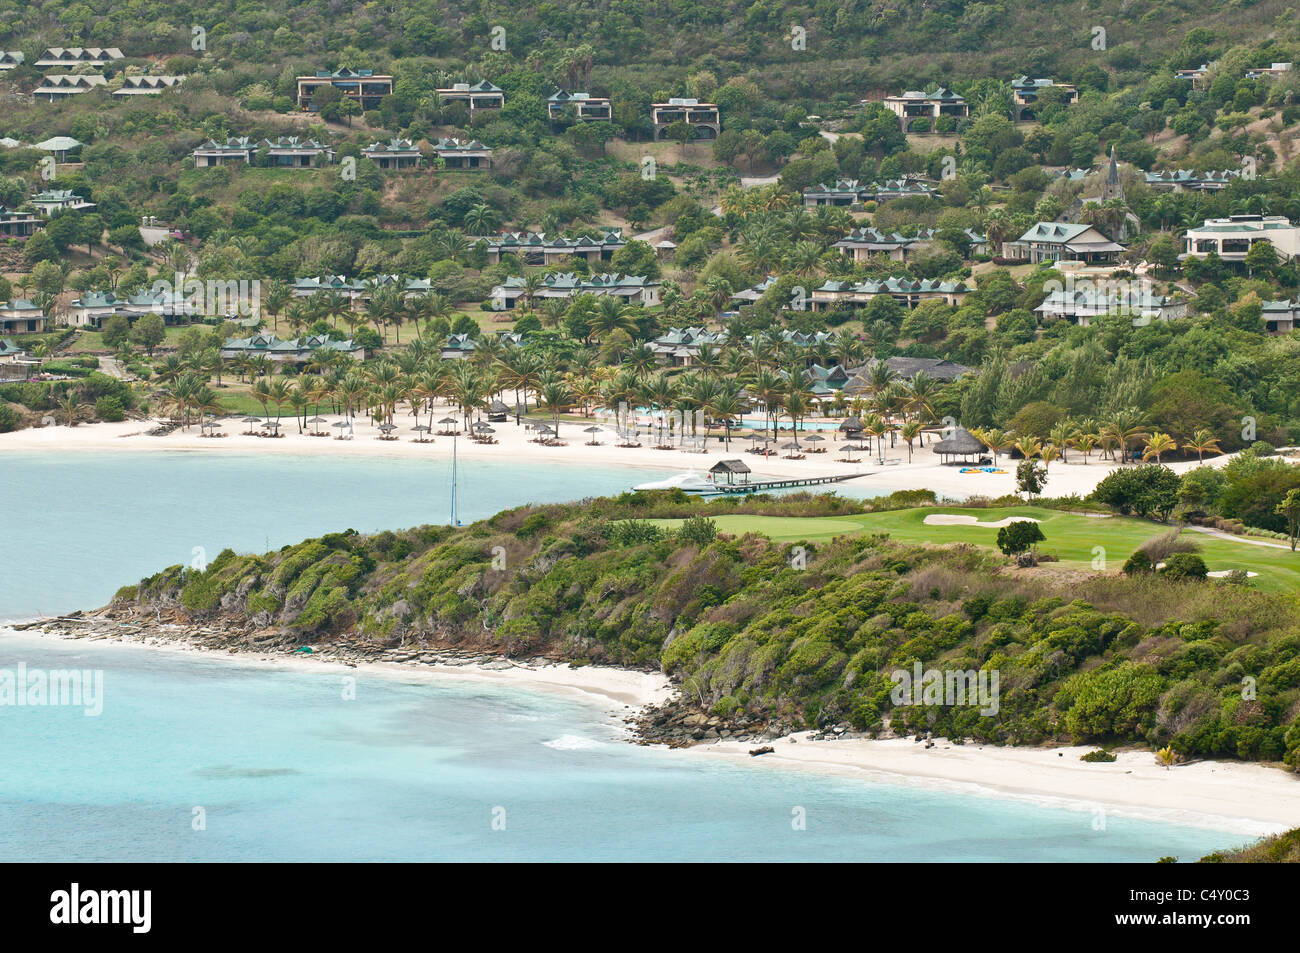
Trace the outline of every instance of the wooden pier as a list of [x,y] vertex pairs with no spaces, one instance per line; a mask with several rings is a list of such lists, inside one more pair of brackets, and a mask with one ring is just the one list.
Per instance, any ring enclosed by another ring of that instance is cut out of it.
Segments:
[[857,478],[865,474],[847,474],[834,476],[823,476],[776,480],[763,480],[739,483],[715,483],[713,488],[700,492],[701,495],[758,493],[771,490],[822,485],[837,483]]

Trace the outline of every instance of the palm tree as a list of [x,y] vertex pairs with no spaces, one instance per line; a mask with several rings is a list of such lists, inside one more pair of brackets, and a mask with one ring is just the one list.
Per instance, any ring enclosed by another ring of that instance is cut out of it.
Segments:
[[1014,446],[1014,435],[995,428],[985,431],[980,431],[977,437],[988,446],[993,455],[993,461],[996,466],[998,453],[1006,450]]
[[1077,431],[1071,425],[1064,423],[1059,423],[1049,431],[1049,441],[1058,449],[1062,463],[1068,463],[1067,450],[1076,444]]
[[1159,431],[1153,431],[1145,440],[1145,449],[1143,455],[1143,461],[1154,457],[1157,463],[1160,464],[1162,454],[1176,451],[1178,446],[1172,437]]
[[82,399],[79,393],[69,390],[59,400],[59,410],[63,414],[65,424],[70,427],[74,426],[82,404]]
[[478,235],[487,235],[492,231],[496,216],[494,211],[484,203],[478,203],[470,208],[465,214],[464,219],[465,226]]
[[744,414],[745,402],[741,394],[741,384],[732,378],[722,381],[705,409],[713,417],[722,421],[725,432],[724,441],[728,452],[730,448],[730,432],[733,422]]
[[308,384],[300,381],[291,388],[288,399],[291,407],[293,408],[298,429],[298,433],[302,434],[306,416],[306,409],[311,403],[312,396]]
[[763,367],[754,376],[751,383],[750,391],[758,401],[763,402],[765,414],[765,430],[768,419],[772,421],[773,439],[777,439],[777,420],[785,392],[785,383],[781,376]]
[[1204,452],[1221,453],[1218,441],[1213,432],[1207,429],[1198,429],[1189,440],[1184,441],[1183,447],[1187,450],[1192,450],[1198,453],[1198,462],[1203,462],[1203,456]]
[[1026,461],[1042,454],[1043,448],[1042,442],[1037,438],[1029,436],[1025,436],[1018,439],[1013,445]]
[[906,443],[908,448],[908,462],[912,462],[913,443],[923,432],[923,424],[917,419],[906,421],[900,430],[900,434]]
[[1130,442],[1145,439],[1148,435],[1142,426],[1140,415],[1132,409],[1116,412],[1103,427],[1103,435],[1110,437],[1119,448],[1122,459],[1127,459]]
[[1097,445],[1097,435],[1089,433],[1080,433],[1075,439],[1075,446],[1083,456],[1084,464],[1087,465],[1090,454]]
[[289,400],[291,393],[291,383],[281,376],[270,380],[266,390],[267,399],[276,406],[276,421],[280,420],[282,407]]
[[453,368],[447,382],[453,398],[460,408],[465,417],[466,429],[470,427],[473,411],[482,406],[488,393],[487,376],[483,371],[469,362],[460,361]]
[[271,314],[273,321],[273,330],[278,330],[278,317],[292,298],[292,291],[286,283],[278,279],[272,279],[268,284],[267,288],[261,299],[263,311]]
[[539,405],[551,412],[553,420],[553,428],[558,439],[559,416],[573,405],[573,396],[566,382],[560,376],[549,374],[542,379],[538,392]]

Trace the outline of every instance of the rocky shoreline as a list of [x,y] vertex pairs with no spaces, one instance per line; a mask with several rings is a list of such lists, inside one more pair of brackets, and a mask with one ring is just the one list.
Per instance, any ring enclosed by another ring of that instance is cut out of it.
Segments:
[[[465,646],[435,648],[423,643],[394,646],[348,638],[321,639],[305,647],[300,638],[275,628],[259,628],[250,624],[240,627],[223,621],[199,623],[192,621],[180,607],[159,609],[116,603],[102,609],[13,624],[10,629],[66,638],[127,642],[145,646],[189,648],[200,651],[271,658],[311,659],[354,667],[373,663],[474,668],[493,671],[572,663],[562,656],[536,655],[526,659],[510,658],[499,652]],[[747,715],[724,717],[699,709],[679,694],[662,704],[645,706],[623,720],[633,743],[681,748],[724,741],[761,744],[789,737],[798,726]],[[811,740],[833,740],[867,736],[838,724],[814,734]]]

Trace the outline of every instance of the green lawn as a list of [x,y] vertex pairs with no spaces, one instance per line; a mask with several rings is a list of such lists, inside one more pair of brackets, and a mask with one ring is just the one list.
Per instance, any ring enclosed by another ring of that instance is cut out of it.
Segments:
[[[888,533],[891,538],[904,542],[938,544],[967,542],[994,548],[998,529],[973,525],[934,525],[923,522],[932,513],[973,515],[981,522],[996,522],[1008,517],[1038,519],[1046,541],[1038,546],[1040,551],[1057,555],[1062,565],[1074,568],[1092,568],[1095,547],[1104,547],[1108,571],[1115,571],[1142,542],[1168,531],[1170,527],[1137,519],[1120,517],[1099,518],[1030,506],[980,509],[953,507],[926,507],[869,514],[816,518],[721,515],[714,517],[721,532],[737,535],[755,531],[780,542],[827,541],[839,535],[863,532]],[[1300,556],[1285,549],[1217,538],[1189,530],[1183,535],[1197,543],[1210,571],[1239,569],[1260,573],[1251,580],[1261,590],[1300,589]],[[667,528],[678,521],[656,521]]]

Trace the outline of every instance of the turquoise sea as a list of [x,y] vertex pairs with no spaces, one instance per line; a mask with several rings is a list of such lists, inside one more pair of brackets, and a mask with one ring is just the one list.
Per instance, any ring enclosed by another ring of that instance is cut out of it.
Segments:
[[[0,828],[16,834],[0,843],[0,860],[964,860],[997,861],[1118,860],[1147,862],[1169,853],[1187,859],[1244,840],[1239,835],[1110,816],[1100,831],[1088,812],[751,766],[703,764],[689,753],[628,745],[600,706],[585,699],[448,678],[429,681],[356,672],[355,699],[346,700],[338,671],[287,671],[241,661],[31,637],[0,633],[0,671],[37,667],[103,671],[103,713],[89,718],[76,707],[0,707],[7,770],[0,772]],[[0,618],[14,619],[103,604],[118,586],[167,565],[192,560],[194,548],[260,550],[349,526],[364,531],[448,519],[447,467],[410,461],[158,452],[143,454],[3,454],[0,473],[12,501],[0,554]],[[487,463],[462,465],[461,514],[466,522],[513,505],[620,492],[653,472],[537,464],[515,469]]]

